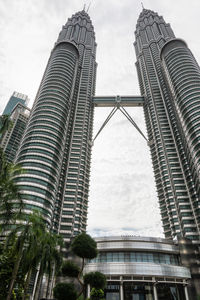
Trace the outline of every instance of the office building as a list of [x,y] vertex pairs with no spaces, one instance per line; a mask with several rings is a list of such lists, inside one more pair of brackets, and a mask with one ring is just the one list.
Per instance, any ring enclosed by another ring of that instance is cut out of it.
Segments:
[[137,22],[135,34],[136,39],[134,44],[137,58],[136,64],[141,94],[144,96],[144,111],[155,178],[163,225],[165,237],[171,239],[181,236],[189,239],[196,243],[200,243],[200,177],[199,173],[200,163],[199,155],[200,151],[200,141],[199,137],[200,127],[200,69],[194,57],[184,41],[176,38],[172,30],[170,25],[165,22],[163,18],[151,10],[143,9]]
[[[181,260],[181,256],[178,243],[176,244],[171,240],[158,238],[131,236],[100,237],[96,238],[98,251],[98,257],[87,262],[84,271],[85,273],[98,271],[106,274],[107,285],[104,291],[106,300],[171,300],[178,299],[183,300],[196,299],[190,297],[190,293],[189,289],[191,276],[189,268],[183,265]],[[90,288],[88,285],[88,298],[90,293]]]
[[10,114],[10,120],[12,121],[12,125],[5,133],[2,138],[0,142],[0,147],[4,150],[6,157],[6,159],[10,162],[14,162],[21,141],[28,121],[30,112],[30,109],[28,108],[24,105],[19,102],[18,102]]
[[29,100],[28,96],[21,93],[19,93],[15,91],[11,97],[10,98],[2,114],[5,115],[9,115],[13,112],[12,111],[17,104],[20,103],[24,105],[27,105],[29,101]]
[[[200,233],[200,190],[199,165],[200,91],[200,69],[185,42],[175,37],[170,25],[166,23],[162,17],[150,10],[143,9],[137,22],[135,47],[137,59],[136,65],[138,74],[141,96],[131,97],[95,97],[96,63],[95,59],[96,47],[94,29],[88,15],[84,10],[73,15],[62,29],[52,51],[39,88],[17,158],[27,173],[16,176],[16,181],[21,189],[21,195],[25,205],[25,210],[28,214],[35,208],[42,213],[49,227],[62,235],[65,241],[69,241],[71,237],[86,229],[88,200],[93,114],[94,106],[114,106],[126,114],[123,108],[123,101],[128,106],[138,106],[143,105],[144,109],[149,141],[165,237],[171,241],[151,240],[156,244],[148,249],[150,240],[144,240],[137,250],[126,255],[130,245],[124,248],[123,254],[118,253],[118,259],[129,259],[129,265],[137,263],[127,274],[124,260],[119,271],[116,263],[111,266],[107,260],[107,267],[101,271],[112,277],[111,281],[116,280],[121,292],[121,281],[128,281],[124,286],[126,299],[137,290],[137,295],[147,291],[149,299],[156,299],[156,292],[160,295],[157,299],[166,299],[166,295],[188,299],[186,286],[190,277],[190,270],[180,264],[177,250],[171,240],[178,238],[185,238],[198,245]],[[112,253],[107,253],[103,259],[116,257],[113,252],[121,252],[123,248],[116,246]],[[191,272],[192,279],[198,283],[197,259],[193,266],[197,273]],[[141,260],[131,262],[131,256]],[[105,243],[101,241],[100,245],[104,247]],[[134,124],[128,115],[125,116]],[[154,287],[158,282],[158,289]]]
[[36,97],[17,159],[26,172],[15,179],[21,190],[21,195],[25,204],[25,209],[28,214],[35,208],[42,213],[49,227],[61,234],[66,241],[74,235],[86,230],[89,185],[91,145],[88,141],[92,139],[93,116],[93,107],[92,98],[95,91],[96,63],[95,59],[96,51],[95,35],[92,23],[87,13],[83,10],[72,16],[63,27],[52,51],[38,91]]
[[[93,98],[95,90],[96,65],[95,58],[96,46],[93,26],[87,13],[84,10],[73,15],[62,29],[50,57],[35,100],[28,125],[17,160],[27,170],[26,175],[22,175],[17,178],[17,182],[21,187],[24,200],[27,204],[31,201],[32,205],[43,213],[49,226],[60,232],[67,239],[74,235],[86,230],[90,164],[91,146],[93,119],[93,109],[97,99]],[[155,12],[143,9],[136,26],[136,38],[135,45],[137,60],[136,64],[141,92],[145,116],[152,159],[165,236],[167,238],[174,238],[178,236],[183,236],[198,243],[200,230],[199,175],[198,128],[200,111],[198,107],[200,91],[198,85],[200,78],[199,68],[193,56],[185,43],[181,39],[176,39],[170,26]],[[102,105],[106,107],[106,102],[101,99]],[[185,74],[187,81],[184,76],[179,76],[180,73]]]

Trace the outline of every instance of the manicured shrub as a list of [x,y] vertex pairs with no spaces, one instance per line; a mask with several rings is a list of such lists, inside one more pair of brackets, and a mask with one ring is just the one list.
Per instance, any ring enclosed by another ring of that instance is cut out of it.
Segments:
[[56,299],[57,300],[76,300],[77,297],[77,293],[73,284],[69,283],[58,283],[54,288],[53,290],[54,296]]
[[68,260],[70,261],[65,261],[63,264],[62,269],[61,267],[61,272],[63,276],[72,277],[77,278],[80,271],[79,267],[72,261]]
[[92,288],[90,295],[92,300],[97,300],[102,299],[103,300],[102,297],[103,299],[104,293],[102,289],[100,289]]
[[84,283],[86,284],[90,284],[92,288],[93,287],[97,289],[104,289],[106,285],[106,278],[104,274],[100,272],[91,272],[84,275]]
[[84,259],[84,258],[91,259],[96,257],[97,255],[97,247],[96,243],[93,238],[89,235],[85,233],[81,233],[76,237],[75,238],[72,243],[71,248],[74,254]]

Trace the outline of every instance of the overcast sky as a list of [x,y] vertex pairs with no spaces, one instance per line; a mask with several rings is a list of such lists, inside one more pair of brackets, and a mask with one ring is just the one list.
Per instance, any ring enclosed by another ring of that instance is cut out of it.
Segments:
[[[162,236],[162,229],[149,150],[145,141],[128,121],[118,112],[99,136],[95,142],[93,150],[92,159],[88,223],[88,232],[93,235],[111,235],[124,234],[131,235]],[[0,113],[14,90],[28,95],[31,100],[29,106],[31,107],[51,51],[62,26],[73,13],[82,10],[84,3],[89,4],[90,0],[0,0],[0,98]],[[138,95],[139,91],[135,66],[135,55],[133,45],[136,22],[142,8],[139,0],[92,0],[89,12],[96,32],[98,69],[97,74],[97,84],[96,95]],[[144,7],[155,11],[164,16],[165,21],[170,23],[176,36],[184,39],[199,63],[200,60],[200,39],[199,35],[200,21],[199,15],[200,7],[200,0],[143,0]],[[99,108],[95,110],[94,132],[95,134],[109,113],[109,109]],[[146,132],[142,108],[127,109],[133,118],[146,135]]]

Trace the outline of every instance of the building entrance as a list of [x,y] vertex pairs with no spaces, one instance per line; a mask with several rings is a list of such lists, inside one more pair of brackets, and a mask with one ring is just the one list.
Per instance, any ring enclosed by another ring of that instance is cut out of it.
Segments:
[[120,287],[119,282],[112,282],[110,283],[109,283],[104,291],[106,300],[120,300]]
[[126,283],[125,281],[124,286],[124,300],[154,300],[153,295],[153,287],[150,283],[146,283],[128,282]]

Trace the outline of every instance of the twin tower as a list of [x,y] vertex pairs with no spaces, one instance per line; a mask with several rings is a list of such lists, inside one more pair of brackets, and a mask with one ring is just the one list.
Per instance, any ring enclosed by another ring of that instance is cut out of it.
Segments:
[[[25,133],[17,156],[17,160],[26,172],[17,176],[16,181],[20,188],[25,205],[25,211],[29,213],[36,209],[40,211],[49,227],[61,234],[67,242],[71,237],[86,230],[92,139],[94,102],[96,74],[96,46],[94,29],[87,13],[83,10],[72,16],[63,27],[52,51],[38,91],[36,97]],[[162,218],[165,238],[173,238],[177,236],[187,237],[195,243],[199,243],[200,231],[200,94],[200,69],[192,54],[183,40],[176,39],[170,25],[166,23],[161,16],[150,10],[143,9],[137,22],[135,34],[135,48],[137,59],[136,64],[141,94],[142,103],[144,110],[159,202]]]

